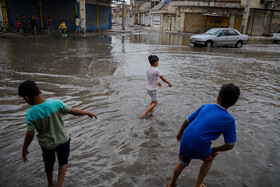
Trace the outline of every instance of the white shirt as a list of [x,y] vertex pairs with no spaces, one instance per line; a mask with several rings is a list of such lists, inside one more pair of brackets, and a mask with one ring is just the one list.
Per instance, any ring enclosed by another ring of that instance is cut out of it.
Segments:
[[158,81],[158,77],[161,76],[161,75],[158,69],[154,67],[149,67],[146,72],[148,80],[147,89],[151,91],[153,90],[157,90],[157,86],[156,88]]
[[80,25],[80,21],[79,18],[76,18],[75,21],[76,26],[79,26]]

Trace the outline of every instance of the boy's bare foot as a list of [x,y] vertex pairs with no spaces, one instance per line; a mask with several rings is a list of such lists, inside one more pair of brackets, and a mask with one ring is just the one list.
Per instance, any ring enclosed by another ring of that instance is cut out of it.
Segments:
[[146,115],[145,114],[141,114],[140,117],[141,119],[145,117]]

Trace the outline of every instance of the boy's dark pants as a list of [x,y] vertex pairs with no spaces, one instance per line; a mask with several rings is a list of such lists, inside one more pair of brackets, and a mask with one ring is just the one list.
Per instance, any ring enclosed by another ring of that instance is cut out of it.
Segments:
[[59,166],[61,166],[67,164],[68,164],[68,160],[70,153],[70,138],[68,141],[63,144],[59,146],[54,149],[48,150],[50,149],[47,149],[41,148],[43,153],[44,154],[42,154],[45,165],[45,170],[48,174],[48,172],[52,172],[56,157],[55,154],[56,151],[57,153],[58,160]]

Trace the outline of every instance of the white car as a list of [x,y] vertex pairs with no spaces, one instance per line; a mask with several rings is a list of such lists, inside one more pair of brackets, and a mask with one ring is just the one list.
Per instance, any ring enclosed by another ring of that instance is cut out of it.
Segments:
[[273,33],[272,39],[273,41],[273,43],[277,43],[277,41],[280,41],[280,31],[277,33]]
[[245,45],[248,41],[248,35],[242,34],[236,30],[235,29],[227,28],[213,28],[202,34],[192,35],[190,38],[190,42],[195,46],[204,46],[208,47],[217,46],[233,46],[239,48],[241,48],[244,43]]

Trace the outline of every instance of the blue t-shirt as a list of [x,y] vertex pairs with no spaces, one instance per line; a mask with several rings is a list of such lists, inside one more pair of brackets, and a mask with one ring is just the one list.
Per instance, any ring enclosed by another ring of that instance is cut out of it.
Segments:
[[183,134],[180,145],[180,154],[186,157],[194,159],[203,159],[208,157],[212,152],[211,146],[212,140],[216,140],[223,133],[225,143],[229,145],[233,145],[236,141],[236,132],[235,121],[231,114],[228,113],[225,109],[220,106],[216,104],[206,104],[203,105],[191,115],[186,119],[190,122]]

